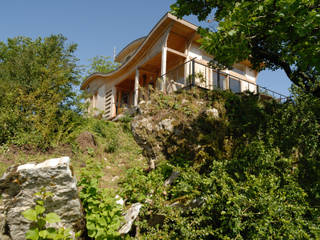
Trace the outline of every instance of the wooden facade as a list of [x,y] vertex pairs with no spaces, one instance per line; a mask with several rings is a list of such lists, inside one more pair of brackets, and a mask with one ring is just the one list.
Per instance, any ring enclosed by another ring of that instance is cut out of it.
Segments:
[[[89,76],[81,85],[81,89],[89,92],[95,97],[89,100],[91,104],[91,112],[95,114],[102,112],[106,118],[112,118],[119,114],[124,107],[137,106],[141,99],[147,100],[148,92],[152,88],[158,88],[164,91],[173,91],[188,84],[190,73],[194,74],[194,80],[203,87],[210,89],[215,87],[221,79],[221,84],[224,89],[236,89],[241,91],[248,90],[255,91],[255,87],[257,73],[249,68],[249,62],[244,62],[237,64],[233,70],[226,70],[217,73],[216,70],[212,69],[207,66],[212,57],[202,51],[197,41],[200,37],[197,32],[197,26],[176,17],[168,12],[157,24],[146,37],[135,40],[126,46],[117,56],[115,60],[121,64],[117,70],[109,73],[95,73]],[[138,90],[143,88],[143,92]],[[156,81],[160,78],[162,81]],[[217,83],[214,82],[218,79]]]

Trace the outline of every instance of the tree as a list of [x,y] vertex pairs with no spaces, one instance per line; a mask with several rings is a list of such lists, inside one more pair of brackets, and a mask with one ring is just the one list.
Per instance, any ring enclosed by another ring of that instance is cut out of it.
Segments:
[[65,136],[70,132],[77,123],[75,120],[79,115],[76,108],[77,102],[77,96],[73,87],[79,84],[79,70],[76,64],[77,60],[73,55],[76,49],[76,44],[66,45],[66,38],[61,35],[51,35],[53,36],[33,40],[26,37],[16,37],[0,43],[0,124],[1,128],[0,135],[0,144],[11,143],[22,145],[26,144],[37,147],[46,148],[58,143]]
[[[214,60],[218,62],[218,67],[230,67],[235,63],[248,59],[252,63],[252,67],[257,70],[261,70],[268,68],[272,70],[283,69],[291,81],[306,92],[311,93],[315,96],[320,97],[320,0],[262,0],[258,1],[242,0],[227,1],[213,0],[195,0],[191,1],[187,0],[178,0],[171,7],[173,13],[179,17],[193,14],[197,16],[200,21],[207,20],[211,22],[218,27],[204,28],[199,28],[199,32],[202,37],[201,41],[203,49],[214,56]],[[212,14],[214,17],[209,19]]]
[[114,62],[110,60],[110,57],[102,56],[96,56],[91,59],[89,59],[90,63],[87,67],[85,77],[89,76],[91,74],[99,72],[102,73],[107,73],[112,71],[116,69],[119,65],[119,64]]

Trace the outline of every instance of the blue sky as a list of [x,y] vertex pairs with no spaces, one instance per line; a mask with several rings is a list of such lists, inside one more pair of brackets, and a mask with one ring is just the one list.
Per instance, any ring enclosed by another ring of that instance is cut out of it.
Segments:
[[[43,37],[53,34],[62,34],[68,38],[68,42],[78,44],[78,49],[76,55],[80,59],[79,63],[84,65],[87,64],[89,59],[97,55],[112,56],[114,46],[118,52],[131,41],[140,37],[147,35],[152,28],[169,9],[170,4],[174,3],[174,0],[93,0],[57,0],[53,1],[45,0],[8,0],[1,2],[0,27],[0,41],[7,41],[5,39],[21,35],[35,38],[39,36]],[[258,80],[258,84],[265,86],[278,92],[288,95],[288,89],[290,86],[290,81],[282,71],[264,71],[259,74]],[[185,19],[199,25],[196,18],[191,16]]]

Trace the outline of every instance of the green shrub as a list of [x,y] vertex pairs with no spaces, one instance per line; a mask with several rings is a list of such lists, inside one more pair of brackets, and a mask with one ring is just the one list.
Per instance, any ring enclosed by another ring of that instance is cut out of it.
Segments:
[[71,240],[76,239],[80,236],[81,232],[76,233],[75,238],[72,237],[70,233],[70,229],[61,228],[47,227],[48,224],[52,224],[57,223],[61,221],[60,217],[56,214],[52,212],[50,213],[46,213],[45,202],[47,198],[53,195],[51,192],[47,192],[43,189],[34,195],[38,197],[38,199],[36,199],[36,203],[35,207],[25,210],[22,214],[26,219],[32,222],[29,229],[26,234],[26,239],[35,240],[50,240],[48,239],[57,240]]
[[45,38],[38,38],[34,40],[26,37],[17,37],[0,43],[0,120],[1,124],[0,137],[0,144],[6,144],[27,145],[35,148],[46,149],[66,141],[70,133],[76,129],[81,123],[81,118],[78,98],[73,87],[79,84],[79,70],[76,64],[77,59],[73,56],[76,48],[76,44],[66,45],[66,38],[60,35],[54,35]]
[[[169,175],[161,163],[158,164],[156,170],[149,172],[137,169],[128,171],[128,177],[123,181],[124,196],[128,198],[128,202],[142,201],[144,205],[138,223],[142,239],[320,239],[319,218],[319,185],[320,173],[318,144],[320,139],[319,116],[320,105],[318,100],[310,96],[301,95],[292,102],[282,104],[274,100],[263,101],[253,94],[237,95],[227,91],[198,92],[194,90],[188,94],[168,96],[156,95],[155,103],[148,107],[148,114],[153,117],[155,125],[160,116],[175,116],[175,128],[181,134],[161,135],[149,136],[154,140],[153,144],[162,144],[170,171],[179,171],[180,175],[171,186],[164,187],[164,181]],[[216,107],[219,111],[219,118],[215,119],[207,115],[199,107],[190,117],[190,111],[201,100],[207,108]],[[174,107],[181,105],[180,96],[188,100],[189,105],[182,109]]]
[[99,180],[102,175],[101,168],[95,163],[91,162],[87,162],[87,167],[81,171],[81,178],[79,182],[80,192],[80,197],[85,213],[87,232],[88,230],[88,236],[94,239],[100,240],[111,239],[120,239],[118,231],[119,228],[123,219],[122,214],[122,206],[116,203],[115,195],[112,191],[107,189],[103,189],[99,187]]

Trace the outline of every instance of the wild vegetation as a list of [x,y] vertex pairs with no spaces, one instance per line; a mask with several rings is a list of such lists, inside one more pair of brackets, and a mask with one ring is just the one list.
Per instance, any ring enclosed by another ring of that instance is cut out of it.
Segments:
[[[154,239],[320,239],[320,141],[319,58],[318,35],[313,33],[319,28],[318,3],[314,1],[235,1],[231,3],[224,1],[178,1],[172,8],[178,16],[197,14],[202,21],[215,9],[215,20],[219,21],[219,28],[214,33],[201,29],[203,48],[216,57],[220,67],[229,66],[238,61],[249,59],[256,68],[290,68],[286,72],[293,83],[291,100],[281,103],[274,99],[265,100],[252,93],[235,94],[227,91],[201,91],[195,88],[170,95],[156,92],[150,97],[151,101],[141,105],[140,118],[147,118],[153,129],[144,136],[150,145],[158,147],[155,169],[147,168],[147,156],[135,140],[131,131],[132,118],[127,116],[117,123],[89,117],[75,88],[82,77],[74,55],[76,44],[67,45],[64,37],[60,35],[34,39],[19,37],[0,43],[0,171],[11,165],[66,155],[71,157],[74,171],[79,181],[79,190],[86,217],[87,237],[95,239],[119,239],[123,238]],[[44,221],[50,222],[59,221],[56,215],[45,212],[44,201],[40,200],[36,206],[24,213],[26,218],[35,223],[28,233],[28,238],[47,239],[49,234],[65,234],[45,227]],[[119,236],[117,230],[123,220],[121,211],[137,201],[144,205],[135,226],[128,236]],[[107,57],[95,57],[85,73],[89,74],[98,71],[108,72],[116,67]],[[161,120],[172,119],[172,131],[156,130]],[[115,194],[121,195],[126,202],[124,208],[116,203]],[[175,172],[177,178],[170,184],[163,184]],[[210,114],[207,109],[215,109],[217,114]]]
[[[166,158],[157,164],[157,169],[149,173],[138,167],[127,172],[127,177],[122,186],[123,196],[130,202],[140,201],[144,203],[143,213],[138,224],[141,239],[297,239],[316,239],[320,237],[319,224],[320,182],[319,153],[318,148],[320,132],[319,115],[319,99],[300,93],[291,101],[282,104],[274,100],[263,100],[252,94],[236,95],[230,92],[215,91],[209,92],[199,92],[195,90],[171,96],[163,95],[155,95],[151,105],[145,105],[145,117],[152,117],[155,126],[159,120],[174,116],[174,134],[156,133],[149,137],[151,141],[160,142],[164,145],[162,150]],[[170,176],[172,172],[178,172],[179,176],[171,186],[164,185],[164,181]],[[219,118],[214,117],[204,112],[213,107],[219,110]],[[202,108],[198,108],[201,101]]]
[[266,0],[262,1],[238,0],[230,1],[208,0],[204,1],[200,0],[191,1],[187,0],[178,0],[171,7],[173,13],[180,17],[193,14],[198,17],[199,21],[209,21],[209,27],[199,29],[202,39],[201,43],[204,50],[214,56],[214,60],[212,64],[222,67],[231,67],[235,63],[243,61],[248,59],[252,63],[252,67],[258,70],[269,69],[280,69],[284,70],[290,80],[296,85],[306,92],[312,93],[315,96],[320,97],[320,86],[319,82],[320,66],[320,38],[319,34],[320,26],[320,5],[318,0]]
[[58,228],[52,226],[48,227],[49,224],[55,224],[61,221],[60,217],[54,212],[46,213],[46,199],[54,195],[52,194],[54,193],[48,192],[44,189],[41,189],[41,191],[35,194],[37,197],[36,204],[34,208],[28,209],[22,212],[23,216],[28,220],[32,222],[30,228],[26,234],[26,239],[33,240],[44,240],[48,239],[57,240],[70,240],[77,239],[81,236],[81,232],[76,233],[74,237],[69,233],[70,229],[66,229],[62,227]]
[[73,44],[67,46],[65,37],[57,35],[44,38],[45,39],[38,38],[34,40],[24,37],[17,37],[12,39],[8,39],[7,43],[0,42],[0,120],[1,124],[0,139],[0,144],[13,144],[21,146],[30,146],[45,150],[49,147],[58,145],[67,139],[69,135],[81,122],[79,114],[80,110],[78,105],[77,96],[73,88],[79,83],[79,69],[76,64],[76,59],[73,55],[77,46]]

